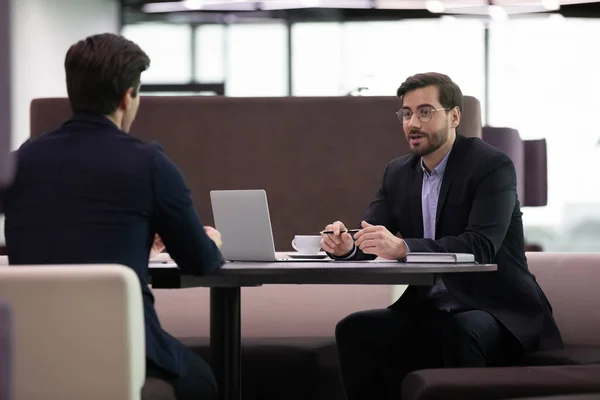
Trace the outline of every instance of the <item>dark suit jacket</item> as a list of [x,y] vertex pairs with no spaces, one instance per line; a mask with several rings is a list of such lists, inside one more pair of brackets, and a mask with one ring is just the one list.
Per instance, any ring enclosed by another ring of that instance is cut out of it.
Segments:
[[[393,234],[399,233],[413,252],[473,253],[478,263],[495,263],[499,271],[463,274],[446,274],[442,279],[449,292],[463,303],[473,308],[487,311],[499,320],[521,343],[526,351],[562,347],[562,339],[553,319],[550,305],[528,268],[525,254],[522,216],[516,190],[516,171],[510,158],[498,149],[477,138],[466,138],[458,135],[448,159],[439,196],[436,220],[436,240],[423,238],[423,223],[421,197],[423,174],[419,156],[407,155],[391,161],[385,169],[382,185],[367,211],[365,221],[375,225],[383,225]],[[392,308],[408,307],[419,302],[416,287],[409,287]],[[359,251],[354,258],[363,259],[374,258]]]
[[3,193],[3,206],[6,219],[5,229],[7,250],[10,264],[118,263],[131,267],[139,277],[142,289],[146,330],[146,356],[156,365],[179,375],[188,353],[186,348],[162,329],[154,308],[154,298],[147,285],[149,253],[155,232],[160,234],[171,256],[185,273],[199,275],[210,273],[224,264],[221,253],[207,235],[193,207],[188,188],[180,172],[157,144],[144,142],[124,133],[105,117],[78,112],[73,118],[55,130],[28,141],[17,151],[18,167],[14,183]]

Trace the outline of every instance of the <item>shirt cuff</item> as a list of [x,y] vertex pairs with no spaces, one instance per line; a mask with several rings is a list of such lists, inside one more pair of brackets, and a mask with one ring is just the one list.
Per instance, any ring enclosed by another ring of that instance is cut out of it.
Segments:
[[345,257],[339,258],[336,259],[340,260],[347,260],[352,258],[356,255],[357,251],[357,247],[355,246],[354,245],[353,249],[350,254]]

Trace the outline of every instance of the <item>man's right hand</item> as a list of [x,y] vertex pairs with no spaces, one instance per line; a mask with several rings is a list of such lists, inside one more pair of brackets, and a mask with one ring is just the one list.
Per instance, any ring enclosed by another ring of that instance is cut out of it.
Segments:
[[350,254],[354,247],[354,242],[352,236],[347,231],[347,229],[341,221],[337,221],[332,224],[327,225],[323,231],[334,231],[330,234],[321,232],[321,246],[323,250],[337,257],[341,257]]

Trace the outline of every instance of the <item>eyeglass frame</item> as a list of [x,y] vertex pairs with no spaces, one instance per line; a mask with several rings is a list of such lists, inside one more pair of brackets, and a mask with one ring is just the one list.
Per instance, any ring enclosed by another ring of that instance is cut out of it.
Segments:
[[[396,111],[396,114],[399,121],[404,125],[409,123],[412,119],[412,117],[417,113],[407,108],[401,108],[400,110]],[[417,109],[417,112],[422,109],[427,108],[431,108],[432,112],[431,118],[429,120],[425,121],[423,121],[417,114],[417,119],[422,123],[426,123],[430,122],[433,118],[435,112],[438,111],[448,111],[454,109],[452,108],[439,108],[437,109],[432,106],[422,106]],[[407,110],[411,112],[410,118],[405,122],[404,123],[404,118],[401,114],[402,110]]]

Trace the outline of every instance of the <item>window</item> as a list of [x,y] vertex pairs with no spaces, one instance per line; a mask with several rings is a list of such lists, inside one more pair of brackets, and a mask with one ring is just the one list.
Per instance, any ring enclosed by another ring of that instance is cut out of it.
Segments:
[[195,69],[194,73],[197,81],[203,83],[212,83],[225,81],[225,69],[226,61],[225,57],[226,39],[226,29],[224,25],[211,24],[209,25],[203,25],[198,27],[195,32],[195,59]]
[[225,53],[227,58],[226,69],[227,80],[226,95],[231,96],[288,96],[288,65],[287,50],[288,38],[286,25],[282,23],[256,23],[254,24],[234,24],[229,26],[227,32],[227,48]]
[[191,60],[191,27],[187,25],[181,25],[162,23],[146,23],[123,26],[122,35],[135,42],[147,53],[151,60],[150,68],[142,76],[142,83],[188,83],[192,81]]
[[343,41],[343,60],[344,70],[343,85],[346,92],[364,86],[369,88],[368,94],[394,96],[397,88],[407,77],[416,73],[433,71],[447,74],[460,86],[465,95],[476,96],[483,104],[484,96],[484,25],[476,21],[458,21],[443,19],[427,20],[376,22],[353,22],[344,24]]
[[[568,242],[572,236],[565,231],[586,221],[600,221],[600,186],[596,182],[582,183],[585,177],[593,174],[600,169],[600,150],[596,145],[600,137],[595,116],[596,112],[600,107],[600,100],[598,96],[600,61],[595,51],[596,38],[600,35],[600,19],[575,19],[547,18],[534,20],[512,21],[492,27],[490,35],[490,125],[516,128],[523,139],[542,137],[546,138],[548,149],[548,206],[538,208],[525,208],[524,213],[526,232],[540,226],[554,229],[559,235],[559,240],[568,243],[561,249],[569,250]],[[588,250],[600,251],[600,241],[596,241],[595,247]],[[583,214],[575,210],[587,210]]]
[[335,96],[345,94],[342,84],[342,25],[338,23],[295,23],[292,27],[292,56],[293,96]]

